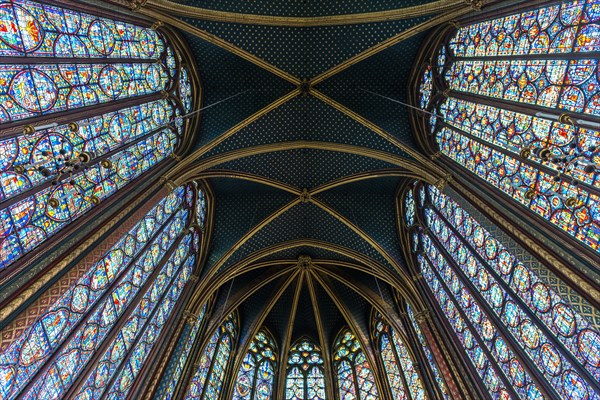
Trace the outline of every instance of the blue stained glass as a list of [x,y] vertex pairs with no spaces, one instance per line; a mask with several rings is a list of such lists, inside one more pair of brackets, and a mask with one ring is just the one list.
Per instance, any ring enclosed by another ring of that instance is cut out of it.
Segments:
[[232,313],[227,318],[225,322],[215,331],[200,358],[198,367],[193,377],[185,399],[196,399],[200,398],[208,400],[217,398],[221,392],[224,375],[225,370],[230,359],[230,354],[234,341],[237,336],[237,319],[236,315]]
[[[493,362],[504,375],[521,398],[532,398],[533,394],[540,395],[528,373],[506,345],[506,339],[498,332],[488,315],[495,315],[502,323],[522,352],[538,369],[540,373],[562,398],[596,398],[600,396],[587,384],[578,384],[586,381],[576,369],[581,366],[597,379],[600,372],[597,351],[600,341],[600,336],[590,325],[584,317],[578,314],[528,268],[453,200],[430,185],[426,187],[430,204],[423,205],[426,224],[431,230],[431,235],[422,233],[419,238],[427,257],[419,256],[420,263],[432,291],[451,322],[456,312],[450,312],[444,302],[451,298],[454,304],[452,308],[459,307],[493,358]],[[446,257],[451,257],[483,301],[479,301]],[[473,340],[462,341],[466,349],[472,348]],[[581,353],[582,348],[577,345],[586,341],[586,354]],[[437,240],[444,251],[438,249],[438,245],[433,238]],[[445,285],[444,295],[438,295]],[[542,327],[552,334],[548,336]]]
[[410,306],[407,306],[408,315],[418,339],[425,354],[432,371],[435,377],[437,385],[440,389],[445,400],[446,399],[450,399],[450,394],[449,394],[445,383],[439,370],[425,338]]
[[307,338],[301,338],[294,343],[289,350],[288,361],[288,368],[286,374],[286,389],[285,400],[326,400],[325,386],[326,385],[323,367],[324,362],[322,356],[321,349],[311,340]]
[[189,355],[205,315],[206,311],[206,304],[205,304],[193,325],[183,351],[179,358],[174,371],[168,382],[168,385],[162,398],[164,400],[171,400],[173,396],[176,387],[182,374]]
[[372,371],[358,340],[350,330],[346,328],[338,336],[335,343],[333,358],[334,366],[337,373],[338,386],[341,399],[372,400],[377,400],[379,396]]
[[[444,77],[450,89],[475,97],[467,101],[450,97],[441,102],[438,113],[445,123],[431,126],[442,153],[530,209],[539,216],[593,249],[600,250],[600,199],[591,187],[600,188],[600,168],[592,168],[600,163],[600,131],[589,124],[559,124],[553,115],[578,113],[586,118],[600,115],[600,71],[597,58],[586,53],[599,51],[600,33],[598,22],[598,0],[577,0],[541,7],[459,28],[447,46],[454,57],[444,70]],[[478,95],[520,104],[519,112],[509,111],[501,103],[497,106],[477,104]],[[536,155],[535,149],[547,149],[551,152],[547,158]],[[552,58],[536,58],[537,54],[553,54]],[[539,107],[544,107],[553,113],[541,112]],[[426,72],[423,79],[429,79]]]
[[409,226],[414,224],[415,220],[415,204],[412,190],[409,190],[406,195],[405,200],[405,209],[406,221]]
[[185,112],[188,113],[192,111],[193,98],[192,97],[192,89],[190,80],[189,75],[187,69],[183,67],[180,71],[181,75],[179,83],[180,87],[179,86],[180,95],[184,108]]
[[275,344],[270,334],[263,330],[260,330],[250,344],[249,349],[243,361],[237,376],[233,396],[233,400],[267,400],[272,398],[273,385],[274,379],[274,366],[276,366]]

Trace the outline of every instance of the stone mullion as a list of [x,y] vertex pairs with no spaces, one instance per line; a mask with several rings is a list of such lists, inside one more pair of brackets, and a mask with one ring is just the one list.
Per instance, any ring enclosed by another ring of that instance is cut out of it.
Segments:
[[408,399],[411,400],[414,398],[410,390],[410,387],[408,383],[407,378],[402,365],[401,364],[399,355],[396,346],[396,344],[393,338],[392,330],[393,328],[388,325],[388,333],[387,333],[389,341],[396,363],[398,369],[400,373],[404,388]]
[[[512,294],[511,298],[536,325],[556,348],[559,349],[563,356],[571,362],[576,370],[589,385],[599,391],[598,383],[584,367],[571,353],[562,342],[556,339],[556,334],[549,330],[545,323],[541,320],[519,296],[515,294],[511,288],[487,262],[467,240],[463,239],[462,235],[445,217],[435,206],[431,205],[429,206],[451,231],[460,239],[462,243],[480,263],[482,267],[494,278],[500,287],[507,293]],[[430,234],[430,238],[435,242],[437,247],[446,256],[449,263],[453,266],[456,273],[461,276],[463,283],[470,288],[473,293],[478,299],[481,297],[479,292],[465,275],[463,271],[454,261],[454,260],[435,236],[436,235]],[[509,331],[504,332],[504,325],[501,320],[496,320],[496,316],[490,313],[498,328],[501,329],[505,336],[512,336]],[[519,345],[512,350],[517,354],[521,353]],[[546,385],[546,381],[542,376],[537,379],[542,379],[539,385]],[[481,298],[481,305],[487,309],[487,302]],[[534,365],[530,365],[530,369],[537,373],[537,369]],[[529,365],[529,358],[522,361]]]
[[175,399],[184,397],[198,368],[197,363],[204,349],[200,347],[205,342],[205,336],[213,333],[207,331],[208,326],[207,325],[208,317],[209,313],[207,308],[202,321],[189,355],[177,385],[173,393],[173,398]]
[[[148,242],[144,246],[128,264],[129,264],[114,280],[104,291],[104,293],[100,296],[86,313],[83,318],[76,323],[71,329],[71,332],[64,338],[59,346],[51,352],[51,356],[46,360],[38,372],[30,379],[28,383],[19,393],[18,399],[23,398],[26,392],[33,386],[37,379],[45,374],[63,348],[69,344],[70,340],[83,325],[87,323],[96,308],[106,300],[111,295],[113,290],[120,284],[121,280],[145,253],[151,246],[153,242],[158,236],[173,219],[177,213],[173,213],[169,218]],[[103,347],[106,342],[107,337],[104,342]],[[96,353],[102,349],[101,347]],[[102,256],[107,251],[105,250]]]
[[[183,352],[188,339],[192,332],[197,321],[197,317],[192,314],[185,311],[197,280],[197,275],[191,275],[172,313],[173,317],[173,322],[168,325],[168,330],[163,328],[164,336],[153,348],[166,348],[167,350],[160,357],[160,366],[153,371],[148,371],[146,379],[151,383],[142,386],[151,389],[145,393],[140,392],[138,396],[134,396],[134,398],[144,398],[149,399],[159,393],[159,384],[164,378],[167,382],[172,376],[172,374],[166,375],[167,369],[170,363],[178,360],[182,353],[177,351],[177,347],[182,339],[184,345],[180,348]],[[188,335],[183,336],[185,325],[189,325]],[[148,370],[147,365],[152,365],[152,361],[143,367]],[[181,380],[181,375],[178,379],[178,384]],[[162,398],[165,392],[160,392]],[[129,393],[136,393],[132,389]],[[167,334],[166,332],[172,332]]]
[[[17,120],[3,124],[2,131],[2,135],[0,135],[0,139],[4,139],[22,136],[24,126],[29,125],[33,126],[42,124],[55,123],[61,125],[97,116],[130,107],[162,99],[164,98],[163,93],[155,92],[156,93],[142,95],[108,102],[99,104],[81,107],[74,109]],[[105,63],[105,60],[101,60]]]
[[[109,158],[118,153],[126,150],[160,132],[164,131],[167,127],[163,127],[157,128],[123,145],[117,147],[112,150],[93,159],[92,159],[90,163],[86,164],[86,167],[90,167],[98,165],[102,161]],[[53,186],[52,180],[48,180],[20,193],[14,196],[0,202],[0,208],[5,208],[11,205],[19,202],[45,189]],[[64,179],[64,176],[59,175],[57,176]],[[117,168],[114,165],[110,168]],[[144,175],[146,171],[141,174]],[[63,180],[57,180],[60,182]]]
[[[543,374],[536,366],[530,358],[523,350],[518,342],[511,332],[506,329],[506,326],[500,318],[495,313],[475,285],[471,282],[452,256],[433,233],[429,233],[428,236],[438,250],[444,257],[446,261],[453,271],[459,278],[461,282],[469,291],[478,304],[482,311],[493,323],[499,334],[503,339],[508,347],[513,351],[514,357],[518,359],[524,370],[528,372],[532,380],[543,395],[548,398],[558,398],[560,397],[553,387],[548,384]],[[492,271],[482,266],[487,272],[496,277]],[[455,297],[448,287],[447,291],[450,296]],[[499,367],[499,362],[496,358],[492,358]],[[502,313],[506,304],[506,298],[502,307]],[[518,303],[519,298],[513,297],[513,300]],[[503,282],[497,279],[501,287]],[[509,293],[511,293],[510,289],[504,288]],[[468,243],[462,242],[462,243],[468,247]],[[539,326],[542,331],[544,326]],[[439,281],[446,286],[445,282]],[[472,325],[469,320],[465,319],[467,321]],[[532,319],[535,321],[539,323],[536,319]],[[505,373],[500,367],[502,373]],[[528,308],[523,311],[527,312]]]
[[51,286],[36,300],[11,321],[1,332],[0,351],[5,351],[15,338],[19,336],[57,300],[69,289],[110,249],[139,222],[143,219],[152,208],[169,193],[164,186],[149,199],[136,207],[134,212],[127,218],[102,229],[110,230],[109,234],[89,252],[58,281]]
[[435,377],[422,347],[417,337],[413,327],[406,314],[402,313],[401,316],[403,324],[405,327],[406,334],[410,350],[408,353],[414,355],[415,359],[412,359],[413,365],[422,382],[424,389],[428,395],[428,397],[432,399],[440,397],[440,392],[437,385],[431,384],[435,381]]
[[[499,366],[497,361],[493,356],[478,332],[473,326],[466,313],[458,303],[456,299],[439,273],[430,259],[428,254],[424,254],[423,257],[425,257],[432,271],[454,305],[456,309],[476,340],[478,344],[487,357],[491,365],[490,367],[495,371],[497,375],[504,385],[506,389],[510,394],[512,398],[518,399],[519,398],[518,394],[514,391],[513,386],[508,380],[504,372]],[[481,308],[485,311],[488,317],[487,309],[482,306]],[[482,380],[481,376],[476,372],[477,377]]]
[[[169,332],[173,325],[178,319],[181,308],[181,303],[183,292],[190,286],[187,281],[182,291],[176,304],[164,324],[160,334],[153,346],[127,395],[126,399],[141,399],[147,390],[153,391],[151,387],[147,384],[152,375],[153,369],[155,367],[154,362],[158,362],[160,357],[170,353],[170,349],[163,346],[169,338]],[[173,286],[177,277],[184,268],[185,261],[183,261],[176,275],[174,275],[169,285],[161,298],[161,302],[157,303],[152,315],[146,322],[144,329],[151,323],[151,319],[158,310],[163,299],[168,295],[170,290]],[[144,331],[140,331],[140,335],[136,339],[120,366],[113,376],[113,381],[123,369],[131,354],[134,348],[141,339]],[[162,369],[163,365],[161,362],[157,369]],[[110,390],[110,385],[106,387]],[[182,234],[182,239],[185,235],[186,234]],[[106,391],[103,396],[106,397]]]

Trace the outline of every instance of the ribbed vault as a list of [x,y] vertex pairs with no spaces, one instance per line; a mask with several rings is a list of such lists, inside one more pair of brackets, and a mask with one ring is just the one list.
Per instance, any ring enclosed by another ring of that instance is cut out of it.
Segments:
[[[409,125],[407,108],[373,93],[406,102],[407,82],[423,36],[427,29],[473,12],[472,2],[449,0],[391,2],[333,2],[310,1],[300,7],[297,2],[209,2],[185,1],[185,6],[166,0],[149,0],[134,9],[143,16],[163,21],[182,30],[198,62],[206,106],[233,95],[232,100],[204,111],[194,150],[162,179],[173,186],[192,179],[206,179],[213,193],[211,241],[202,273],[188,309],[195,314],[211,297],[215,301],[204,332],[213,332],[233,310],[239,310],[240,334],[232,371],[238,370],[252,338],[262,326],[272,332],[277,344],[281,371],[285,371],[286,354],[294,340],[309,336],[323,349],[328,378],[332,380],[331,363],[333,341],[342,328],[348,325],[362,345],[371,366],[377,370],[376,349],[372,347],[370,320],[373,309],[388,317],[392,325],[400,321],[394,298],[398,295],[420,312],[424,305],[405,262],[398,230],[397,190],[411,178],[441,185],[447,176],[416,149]],[[226,387],[230,397],[235,377],[233,373]],[[203,349],[209,339],[207,334],[198,348]],[[279,388],[286,375],[280,374]],[[376,371],[378,381],[385,375]]]

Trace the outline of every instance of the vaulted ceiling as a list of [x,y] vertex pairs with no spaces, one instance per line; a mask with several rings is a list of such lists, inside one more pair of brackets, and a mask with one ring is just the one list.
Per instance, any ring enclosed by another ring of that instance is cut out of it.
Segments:
[[[212,187],[214,202],[213,231],[205,269],[206,293],[196,295],[202,300],[217,287],[216,312],[211,323],[214,327],[235,306],[241,311],[242,341],[263,322],[273,333],[281,349],[303,334],[311,336],[328,348],[341,327],[349,324],[359,336],[367,337],[371,306],[393,315],[391,285],[410,285],[397,229],[396,195],[399,185],[418,169],[419,157],[409,124],[407,107],[382,97],[406,102],[410,74],[426,31],[409,35],[405,33],[435,17],[435,23],[451,19],[446,13],[465,14],[473,10],[462,1],[384,0],[380,1],[266,0],[188,0],[181,3],[198,8],[180,8],[165,0],[155,0],[146,6],[154,12],[167,13],[186,23],[181,29],[197,61],[203,92],[203,106],[236,96],[203,112],[194,152],[186,160],[186,167],[171,174],[173,180],[189,175],[206,178]],[[428,6],[420,17],[382,19],[378,22],[332,24],[326,17],[379,12],[395,16],[406,7]],[[275,16],[273,25],[219,21],[224,18],[251,18]],[[302,23],[326,26],[288,26]]]

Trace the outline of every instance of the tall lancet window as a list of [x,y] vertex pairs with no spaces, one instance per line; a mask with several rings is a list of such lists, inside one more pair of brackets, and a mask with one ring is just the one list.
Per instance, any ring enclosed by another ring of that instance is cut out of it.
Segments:
[[313,341],[307,338],[302,338],[295,342],[291,348],[289,353],[287,370],[286,375],[286,387],[285,400],[326,400],[325,383],[324,363],[320,347],[316,346]]
[[160,201],[98,260],[67,290],[52,303],[25,332],[13,340],[0,355],[0,395],[1,399],[92,398],[107,396],[125,397],[144,368],[148,368],[147,361],[190,277],[198,259],[200,232],[187,228],[192,225],[196,198],[194,185],[189,184],[178,188]]
[[415,259],[440,313],[471,361],[471,366],[493,397],[506,397],[527,399],[544,398],[591,399],[600,397],[600,335],[584,316],[573,309],[560,295],[489,232],[481,223],[466,212],[457,202],[431,186],[422,185],[417,211],[425,226],[413,231]]
[[0,277],[10,275],[9,266],[32,250],[176,151],[182,143],[183,121],[175,118],[184,114],[192,107],[192,88],[189,72],[175,73],[180,60],[163,35],[150,28],[49,4],[25,0],[11,0],[0,4],[0,219]]
[[275,348],[275,344],[270,333],[263,329],[259,331],[253,340],[251,341],[249,350],[244,359],[236,380],[233,398],[235,400],[268,400],[272,399],[275,370],[277,368]]
[[415,368],[413,359],[404,341],[398,332],[386,322],[379,313],[375,313],[374,320],[375,336],[378,350],[381,357],[382,361],[394,399],[401,400],[423,400],[427,398],[422,382]]
[[465,26],[454,32],[433,57],[434,67],[427,66],[422,77],[419,104],[438,116],[428,116],[426,123],[436,145],[444,155],[495,187],[499,191],[535,214],[534,219],[543,224],[545,220],[595,251],[600,250],[600,70],[598,53],[600,49],[600,1],[596,0],[566,1],[538,8],[533,1],[531,10]]
[[342,400],[377,400],[379,396],[374,377],[369,364],[358,340],[348,328],[344,328],[340,333],[336,339],[333,358],[334,362],[334,367],[337,378],[339,397]]
[[166,378],[166,388],[161,398],[164,400],[171,400],[176,389],[191,351],[205,316],[207,306],[205,303],[200,313],[190,328],[183,350],[178,359],[170,361],[175,363],[175,369],[171,375],[165,375],[163,382]]
[[198,367],[192,379],[191,384],[186,395],[185,399],[200,399],[207,400],[218,399],[221,393],[226,372],[229,366],[237,337],[238,327],[237,313],[232,313],[227,318],[223,324],[215,330],[208,343],[200,356]]

